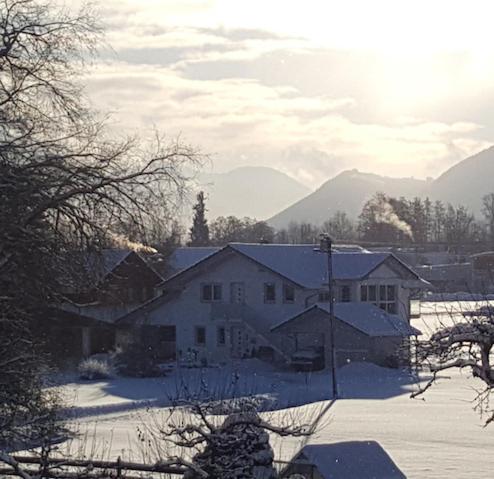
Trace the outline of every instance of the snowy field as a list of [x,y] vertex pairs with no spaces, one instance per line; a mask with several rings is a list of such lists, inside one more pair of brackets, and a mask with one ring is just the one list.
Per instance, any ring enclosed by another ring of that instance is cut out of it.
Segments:
[[[386,454],[374,457],[377,462],[386,457],[405,478],[494,478],[494,426],[483,428],[483,421],[472,408],[472,401],[480,384],[465,373],[453,372],[444,374],[437,385],[426,392],[423,399],[410,399],[408,394],[416,388],[416,379],[406,372],[381,368],[370,364],[358,363],[348,365],[338,370],[339,400],[330,401],[330,378],[324,371],[310,374],[275,370],[268,365],[252,360],[219,368],[175,370],[166,377],[157,379],[137,379],[117,378],[105,381],[85,382],[67,380],[63,387],[65,397],[73,406],[69,411],[72,427],[77,433],[75,439],[66,443],[73,453],[95,455],[104,458],[122,457],[132,460],[143,460],[143,448],[137,432],[167,419],[170,401],[187,388],[190,394],[205,397],[257,395],[270,418],[287,417],[302,421],[318,417],[318,429],[308,444],[331,444],[335,447],[352,447],[367,441]],[[453,305],[423,304],[422,312],[431,311],[413,322],[416,327],[432,329],[438,320],[435,313],[440,308],[444,312],[441,322],[454,317],[449,310]],[[280,440],[273,437],[272,443],[277,459],[288,460],[304,445],[300,439],[288,438]],[[357,459],[356,449],[352,455]]]
[[494,301],[490,300],[468,301],[464,301],[423,302],[420,305],[420,317],[412,320],[412,325],[419,329],[423,334],[423,338],[427,337],[441,326],[450,326],[456,323],[461,322],[466,320],[465,313],[468,321],[468,314],[476,311],[480,309],[489,307],[494,309]]

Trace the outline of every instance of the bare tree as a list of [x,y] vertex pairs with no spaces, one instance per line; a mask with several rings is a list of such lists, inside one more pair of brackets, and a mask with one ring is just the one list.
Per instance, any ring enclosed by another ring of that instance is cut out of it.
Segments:
[[[466,369],[470,371],[473,377],[477,378],[485,385],[479,390],[475,400],[475,409],[482,415],[487,415],[485,426],[494,421],[494,411],[490,405],[490,399],[494,390],[494,367],[492,363],[492,355],[494,343],[494,306],[487,301],[477,302],[473,311],[468,311],[460,304],[456,311],[450,309],[449,316],[449,324],[442,324],[427,340],[418,342],[416,346],[416,355],[418,364],[430,370],[431,378],[415,392],[410,397],[419,397],[436,382],[439,374],[443,371],[451,369]],[[457,319],[458,315],[463,319]]]
[[153,142],[146,145],[134,138],[118,141],[112,138],[104,124],[87,106],[79,77],[103,37],[91,6],[85,5],[75,14],[53,2],[30,0],[3,0],[0,4],[0,285],[2,292],[0,299],[0,446],[26,440],[26,425],[39,424],[32,418],[38,418],[40,427],[33,435],[43,436],[42,419],[52,415],[52,403],[46,400],[40,377],[39,330],[45,328],[47,307],[65,299],[65,293],[76,285],[78,277],[74,251],[97,251],[111,240],[111,234],[122,224],[130,225],[144,236],[147,226],[158,208],[179,198],[188,182],[183,168],[198,164],[199,156],[195,149],[178,141],[168,141],[156,134]]
[[163,416],[156,417],[153,425],[139,429],[139,437],[145,449],[144,453],[148,462],[158,459],[170,464],[185,466],[187,471],[184,477],[189,479],[208,478],[250,478],[269,479],[277,477],[274,465],[274,454],[270,439],[270,434],[281,438],[294,437],[305,441],[316,431],[321,414],[322,408],[303,413],[299,410],[272,410],[264,404],[261,398],[251,395],[218,399],[215,395],[208,397],[203,390],[204,399],[190,395],[190,391],[183,389],[179,397],[189,396],[189,399],[175,400],[174,406],[167,410]]
[[342,241],[351,241],[355,240],[356,236],[356,231],[355,226],[351,220],[350,220],[345,212],[337,210],[334,214],[330,219],[324,222],[322,226],[322,230],[330,234],[332,238]]

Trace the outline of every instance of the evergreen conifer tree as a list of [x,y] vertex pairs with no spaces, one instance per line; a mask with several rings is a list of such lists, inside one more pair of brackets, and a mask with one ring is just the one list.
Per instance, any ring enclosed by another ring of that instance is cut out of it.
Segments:
[[193,224],[190,230],[190,239],[189,246],[208,246],[210,243],[209,232],[209,228],[205,214],[206,210],[205,203],[205,196],[203,190],[197,194],[197,203],[193,207],[194,213]]

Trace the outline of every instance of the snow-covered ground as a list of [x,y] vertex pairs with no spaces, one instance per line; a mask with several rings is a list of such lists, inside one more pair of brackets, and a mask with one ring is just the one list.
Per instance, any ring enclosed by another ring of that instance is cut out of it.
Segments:
[[412,319],[412,325],[420,330],[423,334],[422,339],[427,337],[441,326],[449,326],[459,322],[465,321],[465,316],[480,309],[489,307],[494,308],[494,300],[480,300],[478,301],[454,301],[432,302],[424,302],[420,303],[420,317]]
[[[108,458],[120,456],[136,460],[141,460],[143,447],[137,432],[167,419],[169,403],[187,388],[190,394],[205,397],[259,395],[271,419],[283,418],[298,421],[319,419],[317,431],[308,444],[333,444],[333,453],[344,448],[348,457],[356,456],[367,443],[369,450],[366,461],[374,457],[373,451],[382,451],[375,460],[389,460],[407,478],[494,478],[494,425],[483,428],[483,421],[472,408],[472,402],[480,383],[465,373],[453,371],[443,375],[438,384],[425,393],[422,399],[409,399],[409,393],[416,388],[416,379],[406,372],[381,368],[370,364],[358,363],[350,364],[338,370],[339,400],[330,401],[330,376],[324,372],[310,374],[276,370],[271,366],[255,361],[247,361],[221,368],[176,370],[162,379],[135,379],[119,378],[96,382],[66,381],[63,387],[65,398],[74,405],[70,410],[71,426],[79,433],[69,446],[73,452],[81,455],[83,448],[87,454]],[[440,309],[442,323],[448,318],[462,319],[459,312],[452,316],[449,311],[454,305],[432,303],[422,308],[423,316],[413,323],[425,332],[432,330],[438,319],[434,313]],[[272,437],[273,448],[278,459],[290,460],[304,444],[301,439]]]
[[[287,410],[282,410],[276,414],[289,414],[294,418],[314,418],[322,413],[318,432],[310,439],[311,444],[338,443],[349,441],[374,441],[384,450],[407,478],[488,478],[494,475],[494,427],[483,428],[481,419],[472,409],[470,402],[475,394],[473,387],[479,384],[459,372],[447,377],[425,394],[425,401],[410,399],[408,393],[414,387],[413,380],[406,373],[384,369],[368,364],[351,364],[338,371],[340,398],[335,403],[320,400],[329,394],[330,378],[322,372],[311,376],[288,373],[278,374],[267,371],[262,376],[256,391],[270,396],[282,403],[307,403]],[[67,386],[76,401],[72,423],[80,435],[71,445],[72,451],[80,451],[80,444],[84,441],[87,454],[92,450],[105,457],[121,456],[141,460],[142,448],[139,444],[137,430],[166,418],[167,408],[163,406],[168,400],[167,386],[176,384],[177,372],[162,380],[148,379],[124,379],[87,383],[73,383]],[[299,439],[273,439],[273,447],[278,459],[289,460],[302,445]],[[201,373],[213,383],[220,377],[229,377],[225,370],[210,369]],[[200,370],[193,370],[192,384],[199,375]],[[260,386],[273,387],[271,392]],[[145,403],[135,401],[149,401],[147,408]],[[252,390],[250,382],[246,390]]]

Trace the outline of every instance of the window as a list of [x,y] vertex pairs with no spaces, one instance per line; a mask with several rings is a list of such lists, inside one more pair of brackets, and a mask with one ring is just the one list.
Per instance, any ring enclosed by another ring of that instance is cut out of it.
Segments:
[[375,285],[372,285],[368,286],[368,301],[372,302],[376,302],[376,292],[377,288]]
[[264,283],[264,302],[267,303],[272,303],[276,302],[276,291],[275,284],[273,283]]
[[221,284],[215,283],[210,283],[206,284],[203,284],[201,288],[201,300],[205,302],[213,302],[222,300],[222,289]]
[[220,346],[224,346],[226,343],[226,334],[225,327],[220,326],[220,327],[217,328],[217,345]]
[[361,285],[361,302],[370,302],[391,314],[397,314],[396,293],[396,285]]
[[368,296],[367,294],[368,290],[366,285],[362,285],[361,288],[361,301],[363,302],[367,302],[368,300]]
[[286,303],[293,303],[295,300],[295,288],[291,285],[287,284],[283,284],[283,301]]
[[318,295],[318,301],[321,302],[329,302],[329,292],[327,291],[320,291]]
[[342,285],[340,291],[340,298],[341,302],[350,302],[351,300],[351,291],[350,286],[346,285]]
[[195,344],[198,346],[202,346],[206,345],[206,328],[202,326],[196,326],[195,331]]

